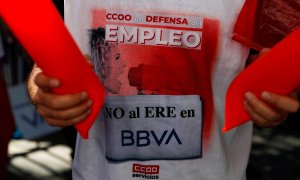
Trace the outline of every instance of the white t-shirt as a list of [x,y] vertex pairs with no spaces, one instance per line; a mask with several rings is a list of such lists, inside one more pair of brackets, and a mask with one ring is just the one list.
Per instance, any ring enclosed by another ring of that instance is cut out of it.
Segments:
[[78,136],[75,157],[73,164],[73,176],[75,180],[81,179],[126,180],[130,179],[193,180],[239,180],[246,179],[245,172],[250,151],[252,132],[252,124],[248,123],[225,134],[221,132],[224,122],[224,106],[226,90],[233,79],[244,68],[248,53],[248,49],[231,39],[231,35],[236,18],[245,0],[210,0],[166,0],[162,1],[154,0],[75,0],[65,0],[65,21],[71,33],[83,53],[91,56],[95,65],[95,72],[105,87],[107,96],[101,115],[90,130],[89,139],[85,140]]

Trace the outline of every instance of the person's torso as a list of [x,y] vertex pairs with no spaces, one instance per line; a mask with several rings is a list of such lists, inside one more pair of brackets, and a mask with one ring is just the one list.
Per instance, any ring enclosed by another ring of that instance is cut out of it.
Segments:
[[251,141],[251,123],[225,134],[220,133],[223,125],[224,98],[228,85],[237,74],[243,69],[247,55],[248,50],[231,40],[231,32],[238,13],[244,2],[243,0],[226,1],[222,0],[213,1],[203,0],[198,1],[168,0],[163,1],[151,0],[136,1],[132,0],[117,1],[91,0],[92,1],[80,0],[75,1],[65,0],[65,15],[66,23],[83,53],[92,56],[95,72],[105,87],[107,96],[101,117],[91,128],[89,141],[78,138],[73,171],[73,179],[103,179],[107,180],[144,179],[243,179]]

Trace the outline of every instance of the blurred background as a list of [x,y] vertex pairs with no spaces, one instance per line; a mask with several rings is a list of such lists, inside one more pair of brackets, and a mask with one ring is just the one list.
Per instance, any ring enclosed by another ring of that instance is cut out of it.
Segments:
[[[71,166],[74,149],[76,133],[73,127],[65,128],[55,128],[47,126],[42,119],[37,113],[28,98],[25,86],[28,76],[33,64],[30,58],[15,39],[9,30],[0,18],[0,95],[1,99],[0,104],[0,120],[2,121],[0,137],[0,179],[17,180],[67,180],[71,179]],[[247,174],[249,180],[300,180],[300,111],[289,116],[288,120],[276,128],[270,129],[254,127],[253,144]],[[63,17],[63,1],[59,0],[53,0],[53,1]]]

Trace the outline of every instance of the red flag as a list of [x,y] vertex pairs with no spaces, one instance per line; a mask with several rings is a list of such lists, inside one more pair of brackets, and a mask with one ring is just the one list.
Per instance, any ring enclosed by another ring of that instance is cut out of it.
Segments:
[[73,93],[84,91],[88,91],[89,97],[93,100],[92,113],[84,120],[75,126],[83,138],[87,138],[89,130],[97,116],[100,110],[104,100],[104,90],[96,75],[95,75],[69,33],[65,27],[61,18],[55,7],[50,0],[44,0],[40,1],[32,0],[23,1],[1,0],[0,3],[0,14],[11,30],[32,58],[45,74],[58,79],[61,81],[61,86],[53,91],[58,94]]
[[253,92],[257,97],[264,91],[268,91],[280,94],[287,95],[300,86],[300,73],[299,69],[300,65],[300,28],[297,29],[277,45],[264,55],[258,59],[241,73],[233,82],[230,86],[227,92],[226,100],[225,125],[223,131],[227,131],[237,126],[250,120],[248,113],[243,109],[244,94],[248,91]]

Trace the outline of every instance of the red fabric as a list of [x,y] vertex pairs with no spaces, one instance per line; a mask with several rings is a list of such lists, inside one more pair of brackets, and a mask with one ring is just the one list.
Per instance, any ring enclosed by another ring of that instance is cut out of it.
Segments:
[[238,41],[246,45],[259,51],[265,47],[272,47],[284,38],[298,27],[300,26],[300,1],[290,0],[246,0],[246,1],[236,23],[233,35],[233,39]]
[[87,91],[90,97],[93,101],[92,112],[87,118],[76,126],[77,129],[83,138],[87,138],[89,130],[97,116],[100,110],[104,100],[104,90],[101,84],[95,75],[69,33],[65,27],[61,18],[55,7],[50,0],[46,0],[38,1],[34,0],[20,1],[12,1],[0,1],[0,12],[2,17],[20,42],[36,63],[47,75],[58,78],[61,82],[61,86],[53,91],[58,94],[73,93],[83,91]]
[[237,21],[235,25],[232,38],[237,41],[247,45],[255,49],[261,49],[262,47],[258,44],[255,43],[251,40],[253,39],[255,19],[257,10],[258,1],[256,0],[246,0],[246,1],[240,13]]
[[243,109],[244,94],[248,91],[252,92],[259,97],[264,90],[280,94],[287,95],[300,86],[300,73],[299,69],[300,65],[300,57],[299,53],[300,47],[299,43],[300,41],[300,28],[299,28],[287,37],[267,53],[258,59],[243,71],[233,82],[230,86],[227,93],[226,100],[225,124],[224,131],[227,131],[243,123],[247,122],[250,118],[246,111]]

